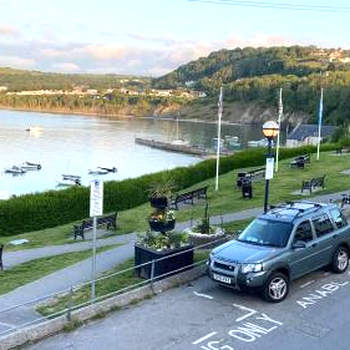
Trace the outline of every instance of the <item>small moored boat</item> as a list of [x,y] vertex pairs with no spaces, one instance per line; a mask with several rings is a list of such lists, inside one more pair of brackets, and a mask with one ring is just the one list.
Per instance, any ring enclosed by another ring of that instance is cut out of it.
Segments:
[[63,186],[67,187],[70,186],[79,186],[81,185],[81,181],[80,177],[66,177],[66,175],[62,175],[62,180],[57,181],[57,186]]
[[89,174],[94,175],[104,175],[110,173],[108,172],[110,171],[99,168],[95,168],[97,169],[89,169]]
[[3,172],[7,173],[16,174],[16,175],[18,174],[22,174],[26,173],[26,170],[21,167],[15,166],[10,167],[12,168],[8,168]]
[[24,162],[21,166],[22,169],[27,170],[40,170],[42,168],[41,164],[37,163],[33,163],[29,162],[25,161],[27,162]]
[[117,172],[117,168],[115,167],[111,168],[103,167],[98,167],[98,169],[104,170],[108,172],[116,173]]
[[62,178],[65,180],[70,180],[68,179],[75,180],[79,180],[79,181],[81,180],[81,176],[68,174],[62,174]]

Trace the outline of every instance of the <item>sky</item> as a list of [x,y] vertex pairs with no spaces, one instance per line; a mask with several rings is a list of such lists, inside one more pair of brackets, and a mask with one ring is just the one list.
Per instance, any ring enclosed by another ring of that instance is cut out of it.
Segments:
[[[349,19],[350,12],[331,12],[301,11],[228,5],[229,0],[207,0],[200,2],[193,0],[27,0],[0,0],[0,65],[33,70],[74,73],[112,73],[160,76],[176,68],[180,65],[204,56],[215,50],[249,46],[307,45],[311,44],[322,47],[337,47],[350,48],[350,23]],[[324,0],[254,0],[260,2],[317,5],[349,6],[348,0],[334,0],[330,3]]]

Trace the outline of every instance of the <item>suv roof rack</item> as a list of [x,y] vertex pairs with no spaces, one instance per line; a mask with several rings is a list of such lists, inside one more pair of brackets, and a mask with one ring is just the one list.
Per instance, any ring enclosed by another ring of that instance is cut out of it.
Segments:
[[[290,209],[297,210],[297,212],[293,219],[293,220],[297,218],[302,214],[311,210],[315,211],[322,207],[323,206],[319,203],[312,202],[308,201],[288,201],[284,204],[274,205],[269,206],[271,210],[278,209]],[[302,204],[306,204],[313,205],[309,208],[298,208],[298,207],[294,205],[299,203]],[[273,213],[277,214],[277,211]]]

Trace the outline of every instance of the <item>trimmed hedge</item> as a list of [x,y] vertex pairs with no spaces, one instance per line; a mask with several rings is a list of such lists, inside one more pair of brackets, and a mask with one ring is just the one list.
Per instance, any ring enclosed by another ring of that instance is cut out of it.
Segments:
[[[6,236],[58,226],[88,217],[89,213],[89,187],[75,187],[64,190],[24,195],[0,202],[0,236]],[[104,212],[120,211],[132,208],[142,204],[148,200],[147,191],[152,182],[160,181],[165,173],[171,176],[177,185],[178,191],[197,183],[215,177],[215,159],[209,159],[188,167],[181,167],[166,171],[145,175],[137,178],[120,181],[111,181],[104,184]],[[232,156],[220,158],[220,173],[224,174],[235,169],[254,166],[262,166],[265,162],[265,147],[238,152]],[[280,159],[290,158],[305,153],[313,153],[317,150],[313,145],[296,148],[280,148]],[[334,150],[338,145],[332,144],[323,144],[322,151]]]

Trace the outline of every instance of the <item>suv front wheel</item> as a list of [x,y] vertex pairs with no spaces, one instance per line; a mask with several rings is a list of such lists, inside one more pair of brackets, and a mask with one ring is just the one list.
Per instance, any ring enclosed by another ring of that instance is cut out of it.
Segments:
[[346,271],[348,267],[349,263],[349,252],[347,248],[343,246],[339,246],[341,247],[338,247],[333,256],[332,263],[332,268],[333,272],[338,273],[342,273]]
[[289,290],[289,281],[287,277],[283,274],[279,272],[276,272],[271,274],[271,275],[266,282],[263,289],[263,295],[266,301],[277,303],[282,301],[287,297]]

